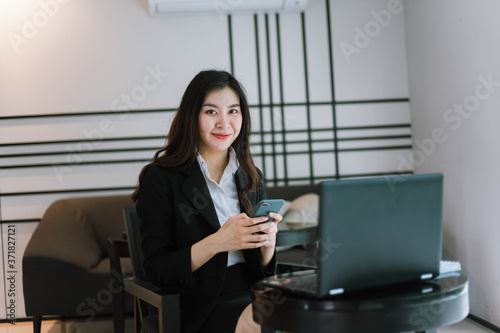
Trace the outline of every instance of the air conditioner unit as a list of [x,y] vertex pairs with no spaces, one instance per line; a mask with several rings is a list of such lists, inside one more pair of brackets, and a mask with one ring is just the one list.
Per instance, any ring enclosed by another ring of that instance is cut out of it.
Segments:
[[266,13],[299,12],[304,11],[307,4],[307,0],[148,0],[150,15],[154,16],[192,14],[216,14],[221,15],[226,14],[249,13]]

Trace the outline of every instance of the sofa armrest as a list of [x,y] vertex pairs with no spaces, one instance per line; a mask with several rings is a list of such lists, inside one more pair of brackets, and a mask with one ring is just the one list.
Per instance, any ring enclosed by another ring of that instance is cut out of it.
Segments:
[[56,259],[74,264],[84,269],[89,270],[96,266],[100,261],[102,257],[102,252],[97,242],[92,225],[87,220],[85,214],[79,207],[69,204],[67,200],[59,200],[49,206],[37,227],[33,233],[24,253],[24,257],[44,257]]

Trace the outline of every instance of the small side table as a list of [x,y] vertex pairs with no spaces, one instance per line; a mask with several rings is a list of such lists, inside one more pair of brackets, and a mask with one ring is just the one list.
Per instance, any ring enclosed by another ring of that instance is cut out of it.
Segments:
[[110,267],[111,277],[117,279],[120,286],[121,292],[113,294],[113,329],[114,333],[123,333],[125,330],[125,297],[124,284],[120,260],[120,258],[126,258],[130,257],[127,238],[123,235],[117,236],[109,237],[107,246],[110,259]]
[[291,332],[324,332],[335,333],[354,332],[358,333],[425,332],[440,327],[451,325],[464,319],[469,314],[468,282],[466,277],[457,273],[455,276],[450,276],[427,282],[417,282],[412,284],[396,285],[382,289],[363,291],[321,299],[309,298],[289,293],[257,283],[252,286],[253,302],[253,316],[255,321],[263,326],[262,332],[273,332],[277,330]]

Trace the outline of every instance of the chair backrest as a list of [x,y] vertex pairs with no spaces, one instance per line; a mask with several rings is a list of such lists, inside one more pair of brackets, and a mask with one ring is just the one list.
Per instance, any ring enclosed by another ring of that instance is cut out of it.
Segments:
[[125,225],[128,237],[128,243],[130,255],[132,262],[134,278],[135,277],[139,279],[146,280],[146,275],[142,264],[143,258],[141,244],[140,225],[140,221],[137,215],[135,206],[125,207],[124,209]]

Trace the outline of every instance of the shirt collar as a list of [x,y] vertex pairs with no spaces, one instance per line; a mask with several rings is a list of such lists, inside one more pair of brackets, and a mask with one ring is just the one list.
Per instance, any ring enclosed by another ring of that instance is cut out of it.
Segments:
[[233,175],[238,170],[239,166],[239,162],[236,156],[236,154],[232,146],[229,149],[229,161],[227,167],[226,165],[226,170],[230,172]]
[[[236,154],[233,148],[234,147],[229,147],[229,161],[226,167],[224,172],[230,172],[233,176],[239,167],[239,162],[236,156]],[[198,153],[197,158],[197,160],[204,174],[209,175],[207,165],[200,153]]]

